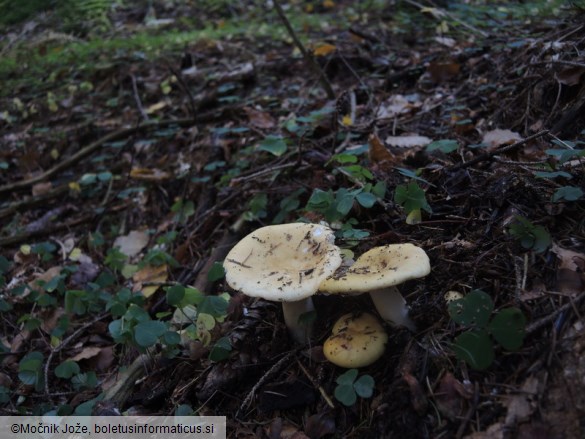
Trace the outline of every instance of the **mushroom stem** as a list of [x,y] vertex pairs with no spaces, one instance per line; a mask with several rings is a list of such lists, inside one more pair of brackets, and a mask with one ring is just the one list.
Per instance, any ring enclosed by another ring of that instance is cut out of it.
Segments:
[[408,308],[405,300],[397,288],[393,286],[387,288],[371,291],[370,295],[375,306],[379,314],[384,320],[389,321],[395,325],[404,326],[413,332],[417,329],[414,323],[408,316]]
[[312,324],[307,321],[299,321],[302,315],[315,310],[312,299],[310,297],[302,300],[290,302],[282,302],[282,306],[285,323],[292,338],[297,342],[301,344],[306,344],[312,334]]

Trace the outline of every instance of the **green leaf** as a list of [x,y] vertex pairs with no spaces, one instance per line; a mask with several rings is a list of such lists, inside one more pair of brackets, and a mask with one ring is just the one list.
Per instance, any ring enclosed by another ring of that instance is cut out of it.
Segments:
[[315,189],[311,195],[307,203],[307,208],[313,210],[318,210],[326,208],[333,204],[335,200],[333,193],[330,191],[324,191],[319,189]]
[[0,385],[0,404],[3,404],[9,401],[10,401],[10,395],[11,393],[9,389],[5,387]]
[[380,198],[384,198],[386,191],[387,187],[385,182],[383,181],[378,181],[372,188],[371,193],[377,197]]
[[163,334],[163,339],[165,344],[169,346],[179,345],[181,341],[181,337],[177,332],[173,331],[168,331]]
[[357,395],[363,398],[369,398],[373,395],[374,381],[373,377],[369,375],[363,375],[355,381],[354,386],[355,392],[356,390]]
[[181,404],[176,408],[175,412],[175,416],[191,416],[195,414],[194,410],[193,409],[190,405],[185,404]]
[[216,321],[214,317],[208,314],[204,313],[199,313],[197,317],[197,325],[202,328],[208,331],[212,330],[215,327]]
[[173,285],[167,289],[166,296],[167,303],[172,306],[176,306],[182,301],[185,296],[185,288],[181,285]]
[[526,317],[524,315],[518,308],[511,307],[503,309],[497,313],[489,324],[488,329],[496,341],[507,350],[514,351],[518,350],[522,345],[525,334]]
[[360,165],[349,165],[351,166],[346,166],[339,168],[342,169],[354,178],[359,181],[364,182],[367,180],[372,180],[374,177],[372,173],[366,168]]
[[39,352],[31,352],[22,358],[19,363],[19,371],[18,376],[21,382],[27,385],[34,385],[36,390],[40,390],[43,384],[42,367],[44,360],[43,355]]
[[348,407],[354,405],[357,399],[357,396],[355,391],[353,385],[343,384],[345,385],[339,385],[335,388],[334,393],[335,398],[343,404]]
[[568,173],[563,171],[549,172],[541,171],[534,172],[534,174],[537,178],[548,178],[553,179],[559,177],[567,178],[568,179],[572,179],[573,177],[572,175]]
[[78,374],[74,376],[71,380],[72,385],[77,389],[86,388],[93,388],[97,386],[97,377],[95,372],[91,371],[90,372]]
[[189,287],[185,289],[185,296],[181,301],[178,307],[183,308],[189,305],[199,306],[199,305],[206,297],[202,292],[195,288]]
[[356,197],[356,199],[360,205],[366,208],[370,208],[374,205],[376,201],[376,197],[371,193],[365,192],[360,192]]
[[435,186],[429,182],[418,175],[418,173],[409,169],[405,168],[396,167],[395,169],[399,171],[399,173],[405,176],[422,182],[431,186]]
[[207,278],[209,282],[214,282],[223,278],[224,278],[225,274],[225,270],[223,266],[222,262],[216,262],[218,261],[214,262],[207,275]]
[[112,173],[108,171],[105,171],[98,174],[97,175],[98,180],[104,182],[108,181],[112,179]]
[[286,152],[288,147],[286,143],[282,137],[272,135],[268,135],[259,145],[257,149],[269,152],[276,156],[280,156]]
[[423,189],[419,187],[416,181],[412,181],[407,185],[400,185],[395,188],[394,201],[405,209],[407,213],[417,209],[423,209],[432,214],[432,210],[426,200],[425,193]]
[[454,151],[458,149],[458,141],[451,139],[444,139],[442,140],[434,141],[427,145],[426,150],[430,152],[437,150],[445,153],[449,153]]
[[358,162],[358,158],[357,156],[353,154],[341,153],[342,154],[337,154],[332,157],[331,157],[330,161],[335,161],[341,164],[353,163],[357,163]]
[[544,227],[539,225],[537,226],[533,224],[527,219],[519,215],[515,217],[515,221],[509,227],[510,234],[520,240],[521,245],[526,249],[530,249],[536,252],[542,252],[548,248],[552,241],[548,232]]
[[494,352],[491,340],[486,330],[480,329],[465,332],[459,335],[456,339],[452,347],[456,355],[459,359],[464,361],[474,369],[479,370],[483,370],[490,366],[494,359]]
[[158,341],[159,337],[163,335],[167,331],[167,327],[164,322],[153,320],[138,323],[134,328],[134,337],[137,344],[142,347],[149,347],[154,345]]
[[198,309],[199,313],[205,313],[215,317],[226,316],[227,310],[229,304],[227,300],[220,296],[206,296],[203,300],[199,305]]
[[336,381],[338,384],[343,385],[349,385],[353,386],[353,384],[358,374],[358,370],[356,369],[349,369],[338,377]]
[[583,190],[578,187],[570,186],[565,186],[556,190],[552,197],[552,202],[558,202],[562,200],[571,201],[575,201],[583,197],[584,193]]
[[80,372],[80,368],[78,364],[73,361],[68,360],[59,364],[55,369],[55,375],[60,378],[68,379]]
[[453,321],[462,325],[469,326],[475,326],[481,328],[486,327],[494,307],[491,297],[486,293],[480,290],[473,290],[463,298],[458,300],[453,301],[448,304],[448,312]]
[[11,262],[5,257],[0,255],[0,274],[4,274],[9,271],[10,267],[11,267]]
[[209,356],[209,360],[217,362],[222,361],[228,358],[232,349],[232,347],[228,337],[223,337],[218,339],[211,350]]
[[557,158],[560,164],[562,164],[571,159],[585,156],[585,150],[565,149],[549,149],[545,151],[547,154]]
[[344,188],[340,188],[336,194],[336,210],[343,216],[347,215],[353,206],[353,203],[355,198],[355,194],[348,191]]

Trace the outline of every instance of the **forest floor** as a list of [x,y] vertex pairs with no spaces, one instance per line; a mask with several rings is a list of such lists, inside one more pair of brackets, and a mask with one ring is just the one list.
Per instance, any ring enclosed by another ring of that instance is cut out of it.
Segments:
[[[283,10],[307,54],[305,58],[275,10],[221,2],[154,2],[152,9],[120,6],[90,25],[97,29],[55,29],[52,11],[8,29],[1,41],[0,155],[0,414],[192,414],[226,416],[229,438],[382,438],[465,437],[578,438],[585,429],[585,169],[585,14],[578,7],[541,11],[524,4],[501,7],[452,3],[449,9],[416,6],[416,2],[292,2]],[[346,312],[375,311],[369,296],[315,296],[314,336],[307,347],[290,340],[279,305],[232,291],[225,282],[222,260],[237,241],[260,226],[300,221],[326,222],[335,230],[337,243],[349,257],[385,244],[412,243],[424,249],[431,260],[430,275],[400,285],[417,330],[385,325],[390,337],[382,358],[357,372],[371,386],[364,390],[324,357],[322,346],[336,320]]]

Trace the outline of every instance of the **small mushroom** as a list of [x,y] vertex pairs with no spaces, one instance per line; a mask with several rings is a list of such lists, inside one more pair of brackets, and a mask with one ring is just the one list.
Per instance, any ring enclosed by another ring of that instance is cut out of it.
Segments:
[[224,262],[227,283],[234,289],[253,297],[259,297],[269,300],[282,302],[284,318],[290,333],[297,342],[305,343],[311,334],[310,327],[299,322],[299,317],[304,313],[314,310],[311,298],[318,290],[320,284],[338,268],[342,261],[339,248],[334,245],[334,235],[331,229],[323,225],[298,223],[262,227],[246,236],[231,249]]
[[383,355],[388,337],[382,326],[376,317],[367,313],[363,313],[356,315],[350,313],[343,316],[335,323],[332,330],[332,334],[325,342],[323,348],[324,355],[329,361],[338,366],[346,368],[357,368],[367,366],[373,363]]
[[409,317],[406,302],[395,286],[411,279],[423,277],[430,273],[430,264],[429,259],[424,250],[411,244],[395,244],[372,248],[361,256],[345,271],[328,278],[320,285],[320,290],[327,293],[361,294],[369,292],[377,310],[382,318],[395,324],[404,326],[414,331],[416,327]]

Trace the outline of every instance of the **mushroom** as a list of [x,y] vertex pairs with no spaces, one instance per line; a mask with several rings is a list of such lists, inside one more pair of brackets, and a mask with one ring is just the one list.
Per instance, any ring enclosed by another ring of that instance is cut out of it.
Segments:
[[335,324],[332,329],[332,334],[325,342],[323,346],[323,351],[326,358],[335,365],[346,368],[357,368],[367,366],[373,363],[383,355],[388,338],[387,334],[377,318],[372,315],[367,313],[362,313],[357,315],[349,313],[342,316]]
[[273,301],[281,301],[286,325],[292,337],[299,343],[305,343],[311,334],[310,326],[299,321],[301,314],[314,310],[311,298],[318,290],[319,285],[339,267],[342,261],[339,248],[334,245],[334,235],[331,229],[323,225],[298,223],[262,227],[246,236],[231,249],[224,262],[227,283],[230,287],[252,297],[259,297]]
[[382,318],[395,324],[404,326],[413,331],[415,330],[415,325],[409,317],[406,302],[395,286],[408,280],[426,276],[430,271],[429,259],[424,250],[414,245],[408,244],[395,244],[372,248],[357,259],[345,272],[341,272],[330,277],[321,284],[320,290],[327,293],[335,293],[358,294],[369,292],[376,308]]

